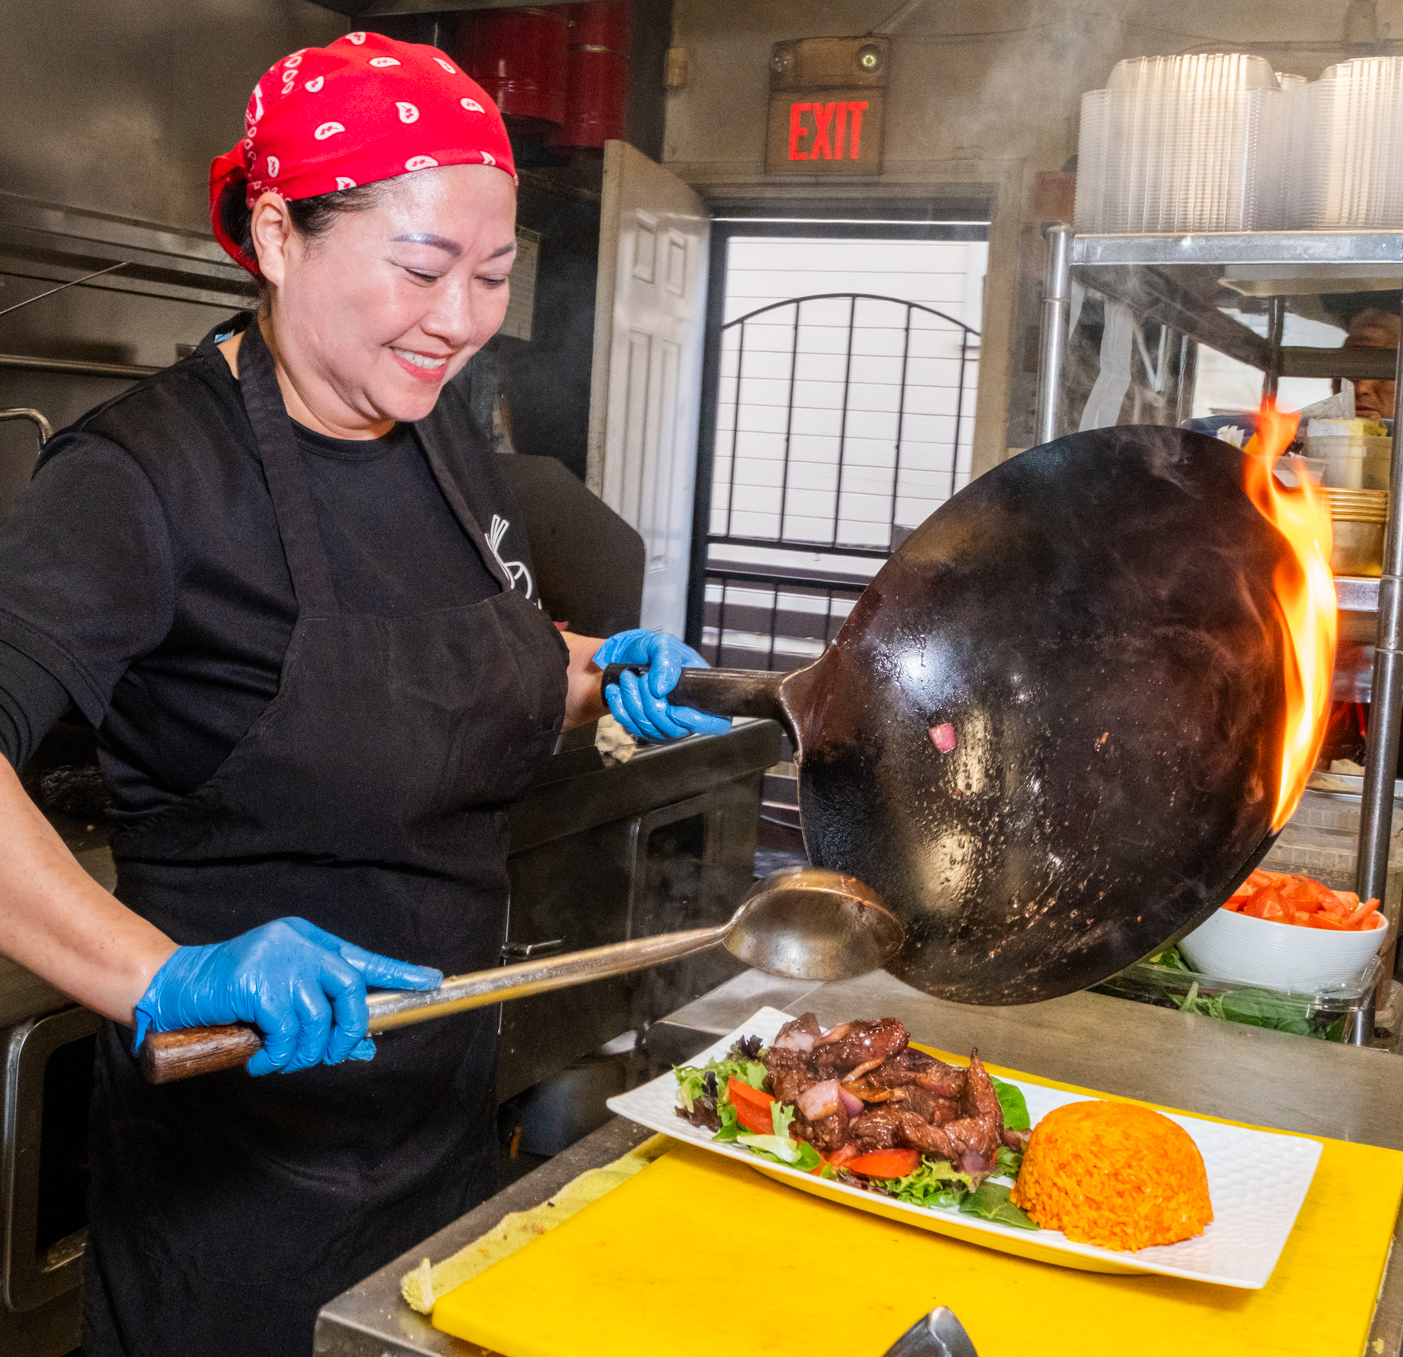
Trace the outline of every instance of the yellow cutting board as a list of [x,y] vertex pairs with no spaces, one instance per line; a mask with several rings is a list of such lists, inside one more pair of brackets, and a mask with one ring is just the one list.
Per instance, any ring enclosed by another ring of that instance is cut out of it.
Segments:
[[797,1192],[732,1161],[683,1144],[580,1213],[438,1300],[432,1316],[436,1328],[509,1357],[708,1357],[730,1353],[820,1357],[879,1357],[916,1319],[941,1303],[952,1307],[983,1357],[1217,1357],[1362,1357],[1403,1188],[1403,1153],[1323,1139],[1323,1154],[1310,1191],[1270,1283],[1257,1292],[1161,1277],[1087,1273],[1004,1255]]

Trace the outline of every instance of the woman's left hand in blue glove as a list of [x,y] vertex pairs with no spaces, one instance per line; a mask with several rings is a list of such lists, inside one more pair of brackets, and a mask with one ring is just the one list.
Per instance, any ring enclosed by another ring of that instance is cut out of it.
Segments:
[[719,734],[731,728],[729,719],[706,714],[688,707],[670,705],[666,699],[676,685],[684,667],[707,668],[707,662],[694,650],[672,635],[640,629],[621,632],[605,640],[592,659],[600,669],[610,664],[648,665],[648,672],[642,676],[625,670],[618,683],[604,688],[604,696],[615,719],[636,738],[649,741],[663,741],[693,734]]

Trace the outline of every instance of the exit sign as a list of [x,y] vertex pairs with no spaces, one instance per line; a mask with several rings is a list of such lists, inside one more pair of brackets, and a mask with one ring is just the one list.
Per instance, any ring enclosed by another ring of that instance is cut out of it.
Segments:
[[771,84],[766,171],[771,174],[829,175],[869,175],[881,172],[888,41],[880,38],[835,39],[827,38],[776,44],[771,55]]

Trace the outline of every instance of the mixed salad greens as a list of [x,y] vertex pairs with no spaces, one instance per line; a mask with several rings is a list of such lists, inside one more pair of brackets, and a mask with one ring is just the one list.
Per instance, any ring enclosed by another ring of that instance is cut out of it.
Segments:
[[[993,1169],[979,1181],[947,1162],[906,1150],[880,1151],[829,1160],[810,1142],[791,1136],[790,1127],[796,1116],[794,1106],[778,1102],[762,1088],[766,1074],[759,1037],[747,1037],[733,1044],[726,1056],[699,1066],[675,1066],[679,1100],[689,1116],[699,1108],[713,1114],[720,1125],[712,1140],[741,1145],[759,1158],[831,1180],[845,1181],[917,1207],[952,1209],[1004,1225],[1033,1230],[1041,1228],[1010,1200],[1010,1190],[1023,1161],[1022,1153],[1000,1146]],[[990,1076],[1009,1130],[1029,1131],[1030,1117],[1020,1088]]]
[[[1314,1023],[1303,1015],[1300,1001],[1293,1002],[1264,989],[1237,989],[1221,995],[1201,995],[1196,980],[1183,995],[1169,995],[1179,1010],[1221,1020],[1270,1029],[1339,1043],[1343,1038],[1347,1015],[1342,1014],[1327,1024]],[[1186,972],[1193,970],[1175,946],[1149,957],[1150,964]]]

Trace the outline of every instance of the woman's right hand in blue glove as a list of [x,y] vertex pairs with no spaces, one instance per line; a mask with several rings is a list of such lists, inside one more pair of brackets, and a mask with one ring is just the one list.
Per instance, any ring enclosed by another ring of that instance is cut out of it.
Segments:
[[157,973],[137,1007],[136,1047],[140,1046],[147,1030],[163,1031],[240,1022],[252,1024],[264,1035],[263,1047],[248,1063],[248,1073],[256,1075],[374,1057],[374,1043],[368,1036],[367,986],[428,990],[440,987],[443,977],[438,970],[397,961],[359,948],[299,918],[286,918],[261,926],[219,945],[178,947]]

